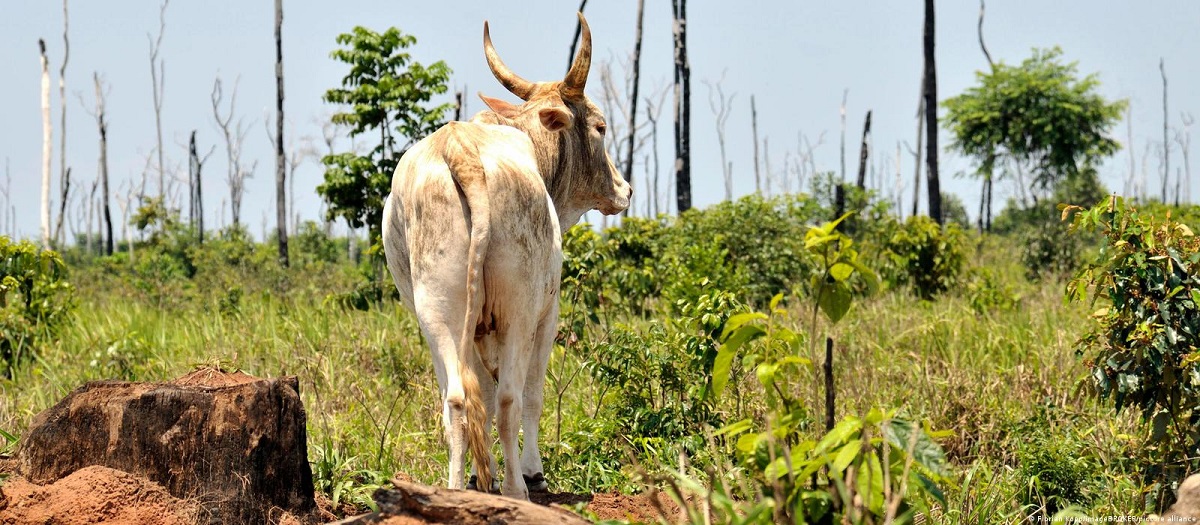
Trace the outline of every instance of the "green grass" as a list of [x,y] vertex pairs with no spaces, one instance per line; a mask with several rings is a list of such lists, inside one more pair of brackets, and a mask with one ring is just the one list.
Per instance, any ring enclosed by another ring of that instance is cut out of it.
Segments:
[[[325,298],[354,288],[353,269],[338,266],[272,271],[269,280],[251,272],[229,276],[205,275],[138,288],[129,274],[90,264],[72,274],[80,301],[74,318],[56,339],[38,347],[33,360],[21,364],[12,378],[0,380],[0,428],[19,437],[35,415],[86,381],[113,378],[141,381],[169,380],[205,363],[235,368],[260,377],[298,375],[308,419],[309,454],[320,489],[340,501],[366,505],[372,490],[399,470],[424,483],[443,483],[446,461],[436,380],[413,316],[392,300],[368,311],[337,307]],[[1143,440],[1140,422],[1129,413],[1119,414],[1081,393],[1079,382],[1085,371],[1072,346],[1089,321],[1085,306],[1062,303],[1062,282],[1027,283],[1011,239],[988,237],[972,264],[986,267],[1019,298],[1014,308],[976,313],[965,287],[924,303],[903,290],[891,290],[858,302],[834,332],[837,415],[862,414],[874,407],[895,407],[907,418],[954,431],[942,444],[953,464],[954,482],[946,488],[948,504],[930,517],[934,523],[1018,523],[1039,505],[1022,508],[1022,494],[1030,480],[1022,474],[1022,458],[1031,457],[1035,435],[1065,442],[1095,465],[1084,485],[1093,497],[1070,503],[1095,516],[1145,513],[1142,491],[1124,457]],[[618,324],[638,333],[663,320],[605,311],[586,324],[585,338],[555,349],[542,423],[542,448],[553,489],[577,491],[634,490],[641,486],[633,460],[613,465],[586,451],[598,440],[620,434],[625,422],[603,420],[614,393],[588,371],[597,347]],[[660,473],[677,466],[677,443],[630,440],[602,445],[628,451],[643,470]],[[762,415],[761,388],[750,372],[737,380],[738,401],[718,406],[728,421]],[[806,332],[810,304],[791,297],[785,323],[798,332]],[[823,404],[807,386],[796,392],[813,414],[823,414]],[[564,306],[564,325],[589,314]],[[242,296],[230,299],[229,290],[236,283]],[[808,437],[819,438],[817,424]]]

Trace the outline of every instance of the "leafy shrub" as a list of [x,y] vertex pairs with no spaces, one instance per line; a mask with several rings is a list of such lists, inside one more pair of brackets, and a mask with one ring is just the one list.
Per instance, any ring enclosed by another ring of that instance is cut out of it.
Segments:
[[0,235],[0,366],[4,367],[4,377],[10,377],[12,369],[22,357],[27,357],[30,350],[37,341],[53,337],[69,317],[74,305],[74,288],[67,280],[67,267],[56,251],[40,249],[28,241],[14,242],[7,237]]
[[1085,301],[1091,288],[1092,303],[1102,300],[1104,305],[1091,316],[1097,322],[1076,344],[1090,370],[1090,386],[1101,398],[1113,400],[1118,410],[1128,406],[1137,407],[1150,427],[1148,442],[1142,449],[1145,479],[1156,484],[1159,507],[1169,504],[1175,485],[1199,466],[1196,459],[1200,454],[1200,396],[1200,355],[1195,350],[1200,343],[1200,241],[1188,227],[1165,217],[1145,216],[1121,199],[1113,197],[1088,210],[1073,206],[1064,208],[1064,215],[1075,211],[1072,229],[1099,230],[1107,240],[1097,261],[1080,271],[1066,288],[1069,300]]
[[321,263],[329,264],[338,261],[344,251],[341,246],[327,234],[323,228],[314,221],[304,221],[300,226],[298,231],[291,237],[289,246],[291,246],[294,254],[293,259],[301,265],[311,265]]
[[900,227],[885,244],[885,260],[882,271],[885,278],[892,285],[908,285],[921,298],[928,299],[949,289],[957,284],[965,264],[964,244],[966,236],[956,224],[948,224],[943,228],[927,216],[912,216]]
[[1082,505],[1089,502],[1097,488],[1097,473],[1101,471],[1101,466],[1086,452],[1089,445],[1071,436],[1055,435],[1047,436],[1036,429],[1027,429],[1034,437],[1023,443],[1017,451],[1018,473],[1021,484],[1019,495],[1020,503],[1030,509],[1052,516],[1069,505]]
[[973,268],[968,274],[966,286],[967,298],[973,310],[978,314],[985,314],[995,311],[1009,311],[1014,309],[1020,300],[1019,296],[1013,291],[1009,285],[1001,283],[989,268]]
[[1045,279],[1056,279],[1069,275],[1079,268],[1082,258],[1082,244],[1078,236],[1069,234],[1066,227],[1060,221],[1040,228],[1029,228],[1021,236],[1021,259],[1026,271],[1026,277],[1033,282]]
[[[690,455],[702,457],[709,453],[704,438],[705,428],[722,426],[723,419],[711,394],[713,362],[717,354],[717,338],[728,317],[745,309],[729,292],[713,292],[682,306],[680,318],[664,323],[654,323],[644,330],[636,331],[622,327],[613,328],[605,340],[584,344],[585,370],[600,388],[599,415],[583,423],[587,431],[571,446],[605,471],[616,472],[626,463],[630,449],[642,459],[652,458],[655,464],[672,463],[672,445],[681,444]],[[619,480],[609,479],[605,483],[614,483]]]

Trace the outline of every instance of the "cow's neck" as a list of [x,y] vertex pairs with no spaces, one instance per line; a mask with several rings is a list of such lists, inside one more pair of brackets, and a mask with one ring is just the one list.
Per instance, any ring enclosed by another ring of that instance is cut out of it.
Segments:
[[520,130],[528,135],[533,143],[538,168],[555,208],[560,227],[563,231],[578,223],[581,217],[591,208],[577,204],[572,197],[578,190],[572,183],[572,178],[564,175],[573,167],[561,153],[568,142],[564,134],[570,131],[557,133],[546,130],[536,119],[510,119],[486,110],[473,117],[472,121],[509,126]]

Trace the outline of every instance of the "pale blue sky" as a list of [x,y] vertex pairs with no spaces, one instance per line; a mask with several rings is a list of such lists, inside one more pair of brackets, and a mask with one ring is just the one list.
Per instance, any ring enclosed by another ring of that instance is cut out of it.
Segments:
[[[757,97],[760,137],[769,137],[772,168],[781,172],[785,151],[794,156],[800,131],[813,140],[825,133],[814,159],[819,170],[839,170],[839,106],[844,89],[849,89],[847,167],[854,172],[863,114],[872,108],[875,152],[893,166],[897,141],[913,141],[921,55],[922,2],[885,1],[797,2],[766,0],[754,2],[690,2],[689,47],[693,78],[693,201],[702,207],[724,197],[716,135],[704,80],[717,80],[725,70],[724,91],[737,94],[728,124],[728,150],[735,172],[735,195],[753,191],[749,96]],[[319,119],[334,109],[320,102],[322,91],[337,84],[346,69],[328,57],[336,35],[360,24],[379,30],[393,25],[419,38],[413,54],[425,64],[442,58],[453,69],[452,90],[467,85],[471,113],[482,108],[475,91],[512,99],[493,79],[481,55],[482,20],[491,20],[494,42],[509,66],[530,80],[558,79],[565,69],[577,2],[571,0],[428,2],[351,0],[334,3],[285,1],[284,44],[287,134],[320,141]],[[1161,2],[990,0],[984,34],[994,59],[1019,63],[1033,47],[1062,46],[1066,59],[1078,61],[1081,73],[1099,72],[1103,95],[1132,101],[1134,144],[1139,169],[1147,141],[1161,141],[1162,111],[1158,58],[1165,58],[1169,78],[1171,126],[1180,127],[1180,112],[1200,112],[1196,96],[1200,83],[1194,52],[1200,48],[1200,3],[1182,0]],[[168,165],[186,171],[186,134],[197,128],[203,148],[219,141],[208,98],[215,75],[240,80],[238,112],[254,123],[246,141],[246,161],[259,161],[254,178],[248,181],[242,218],[257,237],[265,211],[273,217],[274,158],[263,125],[274,98],[273,2],[175,0],[169,7],[161,57],[167,61],[163,125]],[[74,93],[92,103],[92,71],[99,71],[113,87],[108,101],[110,170],[115,190],[122,180],[137,179],[155,143],[146,36],[157,31],[158,1],[132,0],[119,2],[76,1],[71,4],[71,57],[68,66],[68,162],[78,186],[89,185],[96,175],[97,131]],[[58,110],[57,71],[62,55],[62,5],[52,0],[2,0],[0,10],[0,157],[10,162],[17,235],[35,238],[39,222],[41,132],[37,38],[46,38],[54,74],[54,181],[58,182]],[[986,65],[976,39],[977,1],[938,1],[938,98],[953,96],[974,83],[974,73]],[[585,10],[594,33],[595,63],[632,51],[636,0],[592,0]],[[647,0],[641,93],[648,95],[671,80],[670,4],[665,0]],[[226,191],[224,149],[219,148],[206,168],[205,194],[207,225],[229,222],[217,218]],[[317,162],[309,161],[298,171],[297,208],[304,218],[317,218],[320,201],[314,190],[322,175]],[[943,186],[963,196],[972,215],[977,208],[977,182],[952,178],[955,172],[971,170],[970,162],[943,153]],[[1129,165],[1126,150],[1102,167],[1104,181],[1119,191]],[[669,105],[659,132],[665,181],[672,154]],[[910,201],[912,160],[905,152],[901,163],[906,203]],[[1157,194],[1158,158],[1148,162],[1151,194]],[[594,66],[588,91],[598,98],[599,74]],[[997,190],[997,211],[1012,188],[1005,185]],[[1124,143],[1127,130],[1122,122],[1113,135]],[[1183,163],[1177,147],[1171,161],[1173,171]],[[890,167],[885,181],[890,192],[895,167]],[[638,200],[648,192],[637,180]]]

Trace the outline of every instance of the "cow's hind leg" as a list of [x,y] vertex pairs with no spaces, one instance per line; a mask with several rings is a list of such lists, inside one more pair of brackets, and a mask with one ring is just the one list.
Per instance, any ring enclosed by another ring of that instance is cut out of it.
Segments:
[[445,294],[438,296],[426,294],[420,285],[416,291],[417,303],[427,306],[416,313],[429,346],[438,374],[443,405],[442,413],[446,440],[449,448],[448,487],[462,490],[465,486],[466,425],[465,396],[459,369],[456,347],[463,322],[461,313],[452,311],[448,306],[456,302]]
[[528,499],[528,491],[521,475],[519,437],[525,385],[532,356],[531,345],[533,341],[534,323],[523,320],[516,320],[503,337],[501,365],[497,393],[497,426],[503,452],[506,459],[505,472],[501,491],[503,495],[521,499]]
[[552,300],[547,312],[539,322],[533,348],[534,352],[529,364],[523,395],[523,419],[522,423],[523,441],[521,460],[521,471],[529,491],[534,492],[548,492],[548,484],[545,478],[539,446],[539,424],[543,410],[544,400],[544,387],[548,363],[557,333],[558,307],[558,300]]
[[[490,446],[494,442],[492,436],[493,423],[496,413],[496,391],[497,385],[491,374],[487,369],[480,358],[478,353],[471,353],[470,363],[474,370],[478,379],[482,398],[487,411],[485,421],[484,434]],[[499,480],[494,477],[500,471],[494,454],[491,458],[491,471],[493,475],[492,485],[487,492],[499,492],[500,488]],[[467,485],[468,490],[479,490],[477,483],[478,465],[473,464],[471,470],[471,476]],[[487,337],[476,344],[494,344],[494,338]]]

